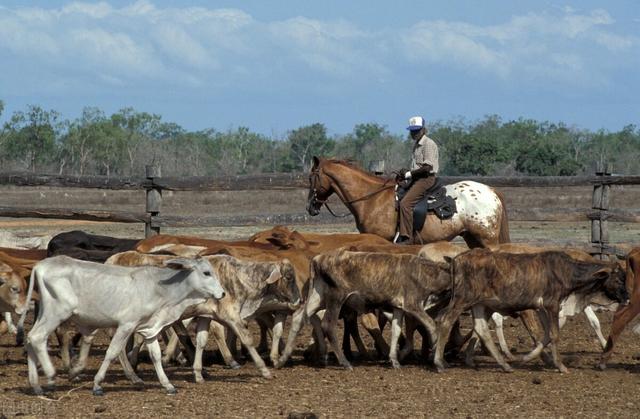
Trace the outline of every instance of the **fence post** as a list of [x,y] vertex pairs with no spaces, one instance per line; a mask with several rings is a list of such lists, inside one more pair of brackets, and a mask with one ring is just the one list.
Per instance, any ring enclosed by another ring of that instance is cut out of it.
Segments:
[[149,215],[149,221],[145,223],[145,237],[148,237],[160,234],[160,227],[154,223],[155,218],[159,216],[162,200],[162,189],[154,184],[154,179],[161,177],[161,171],[160,166],[154,165],[145,165],[146,178],[150,181],[146,189],[146,211]]
[[[597,218],[592,218],[591,233],[591,241],[594,251],[600,259],[607,259],[610,252],[609,246],[608,215],[610,192],[610,185],[602,183],[596,183],[594,186],[592,201],[592,208],[598,214]],[[610,176],[612,172],[612,165],[608,162],[605,167],[599,162],[596,167],[596,176],[601,177]]]

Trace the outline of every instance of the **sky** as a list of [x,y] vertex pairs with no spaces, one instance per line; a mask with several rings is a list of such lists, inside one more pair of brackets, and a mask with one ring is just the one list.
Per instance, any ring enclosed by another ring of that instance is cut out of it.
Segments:
[[173,1],[157,0],[88,2],[68,1],[0,1],[0,98],[6,106],[0,122],[31,104],[58,111],[66,119],[77,119],[85,106],[97,106],[109,114],[126,107],[161,115],[165,122],[175,122],[190,130],[214,128],[220,132],[242,126],[279,139],[292,129],[318,122],[325,123],[330,134],[350,133],[356,124],[374,122],[386,125],[391,133],[403,133],[409,116],[422,114],[428,123],[462,119],[470,123],[494,114],[505,120],[521,118],[562,122],[579,128],[617,130],[628,124],[640,125],[640,3],[636,1],[552,1],[538,0],[508,1],[359,1],[328,0],[318,1]]

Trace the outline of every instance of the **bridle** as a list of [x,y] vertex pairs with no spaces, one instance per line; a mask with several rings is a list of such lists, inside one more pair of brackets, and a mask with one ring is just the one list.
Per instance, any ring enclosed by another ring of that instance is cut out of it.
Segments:
[[[326,199],[322,200],[318,198],[318,189],[317,185],[320,179],[320,175],[319,170],[312,170],[310,174],[310,184],[312,195],[310,202],[319,207],[324,205],[327,209],[334,217],[341,218],[349,216],[351,214],[339,215],[335,214],[333,210],[329,206],[327,202],[329,196],[328,194]],[[392,185],[388,183],[393,179],[389,179],[384,182],[383,186],[376,190],[361,197],[343,202],[347,205],[366,200],[387,189],[395,187],[395,181]],[[326,193],[329,191],[320,191]]]

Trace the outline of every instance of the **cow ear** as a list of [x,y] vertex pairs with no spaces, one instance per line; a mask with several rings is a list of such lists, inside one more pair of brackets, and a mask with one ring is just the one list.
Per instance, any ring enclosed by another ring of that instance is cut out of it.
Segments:
[[267,278],[266,283],[269,284],[273,284],[277,282],[282,276],[279,267],[276,266],[272,271],[269,277]]
[[6,282],[2,276],[0,276],[0,286],[4,285]]
[[612,267],[603,267],[597,271],[593,274],[593,278],[597,280],[604,280],[608,279],[611,275],[612,271]]
[[179,258],[170,259],[163,262],[163,266],[173,269],[193,269],[196,263],[193,259]]
[[443,256],[443,258],[445,262],[446,263],[450,265],[451,264],[452,264],[454,258],[453,258],[449,256]]
[[0,272],[11,272],[14,270],[9,265],[3,262],[0,262]]

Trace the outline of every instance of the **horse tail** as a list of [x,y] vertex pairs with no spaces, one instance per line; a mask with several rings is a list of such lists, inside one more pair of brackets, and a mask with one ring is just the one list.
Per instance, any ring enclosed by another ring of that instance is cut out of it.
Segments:
[[502,208],[501,215],[500,229],[499,234],[499,243],[509,243],[510,241],[509,225],[508,218],[504,197],[502,193],[496,190],[495,192],[499,199],[501,203]]

